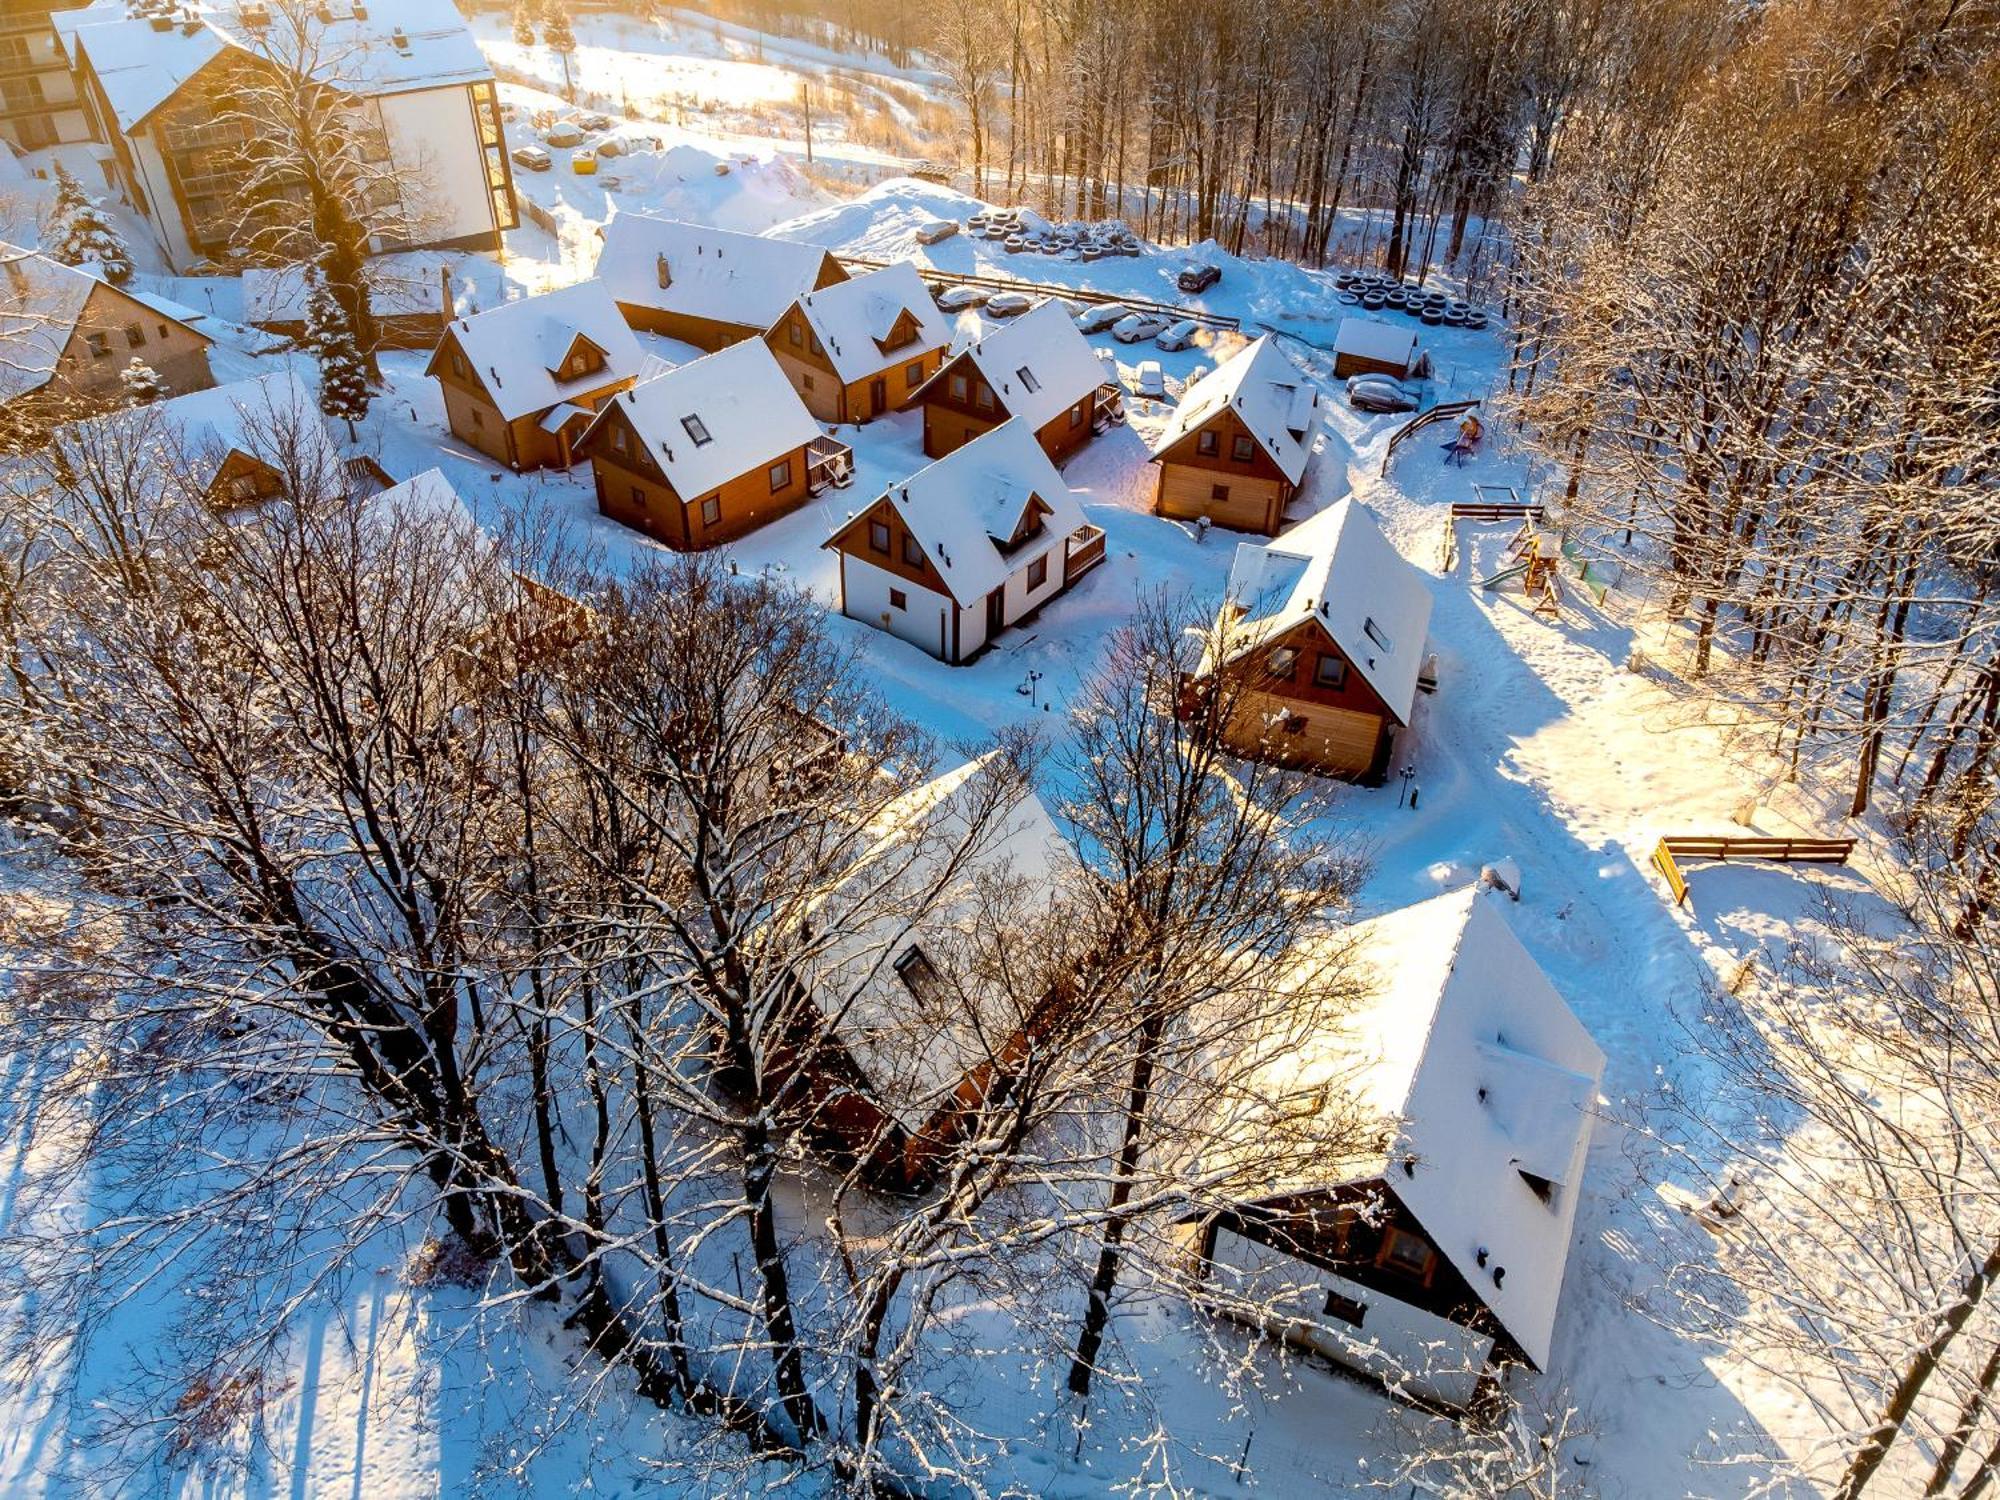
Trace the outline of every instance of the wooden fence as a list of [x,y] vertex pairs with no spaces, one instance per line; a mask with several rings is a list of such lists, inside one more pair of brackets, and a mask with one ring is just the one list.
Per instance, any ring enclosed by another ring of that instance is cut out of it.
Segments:
[[1852,838],[1802,838],[1745,836],[1664,836],[1657,842],[1650,863],[1664,877],[1677,905],[1685,904],[1689,887],[1680,866],[1684,860],[1708,860],[1724,862],[1735,860],[1846,864],[1857,842]]
[[1475,398],[1451,402],[1441,403],[1420,413],[1390,437],[1379,472],[1385,477],[1397,449],[1409,438],[1424,428],[1449,417],[1455,416],[1481,404],[1480,399]]
[[1462,521],[1489,523],[1509,520],[1540,523],[1545,519],[1544,507],[1538,503],[1520,501],[1514,488],[1489,485],[1473,485],[1474,493],[1481,496],[1490,493],[1504,493],[1514,498],[1504,501],[1478,499],[1468,502],[1455,502],[1451,505],[1442,542],[1440,572],[1448,576],[1455,570],[1457,558],[1457,524]]
[[[1210,313],[1188,307],[1061,284],[1038,283],[1004,277],[956,273],[921,265],[913,267],[927,283],[972,286],[995,291],[1012,291],[1062,298],[1092,305],[1121,304],[1135,312],[1149,312],[1176,320],[1190,320],[1212,329],[1235,332],[1240,330],[1240,319],[1233,316]],[[836,254],[835,259],[845,268],[863,270],[880,269],[891,262],[872,258]]]

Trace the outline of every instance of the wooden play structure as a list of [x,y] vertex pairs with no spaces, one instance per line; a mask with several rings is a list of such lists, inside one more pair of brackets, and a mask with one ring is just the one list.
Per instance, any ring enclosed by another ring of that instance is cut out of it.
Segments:
[[1495,590],[1519,578],[1534,613],[1559,617],[1566,565],[1575,568],[1569,579],[1582,584],[1600,607],[1614,580],[1603,575],[1564,528],[1551,528],[1543,505],[1523,501],[1512,485],[1474,484],[1472,500],[1451,505],[1444,541],[1442,572],[1451,573],[1457,562],[1457,529],[1460,522],[1487,523],[1516,522],[1517,528],[1507,547],[1504,567],[1479,582],[1484,590]]
[[1455,568],[1457,559],[1457,529],[1460,522],[1483,523],[1487,524],[1512,521],[1525,525],[1544,521],[1545,511],[1540,504],[1523,502],[1513,486],[1475,483],[1471,487],[1474,498],[1467,502],[1456,502],[1451,505],[1443,542],[1441,572],[1448,574]]
[[1669,836],[1659,839],[1650,862],[1666,882],[1677,906],[1685,904],[1690,891],[1681,864],[1693,860],[1714,861],[1747,860],[1798,863],[1846,864],[1857,842],[1851,838],[1804,838],[1745,836]]

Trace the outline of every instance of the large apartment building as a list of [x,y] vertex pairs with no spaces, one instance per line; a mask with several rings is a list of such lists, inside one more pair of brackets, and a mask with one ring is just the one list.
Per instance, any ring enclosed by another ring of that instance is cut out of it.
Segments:
[[52,13],[80,9],[87,0],[40,0],[40,4],[19,0],[0,0],[0,139],[26,151],[90,139],[90,118],[78,97],[68,64],[52,23]]
[[230,255],[228,236],[243,187],[242,147],[251,131],[230,102],[260,70],[293,65],[309,51],[312,77],[356,101],[367,149],[379,154],[383,182],[394,182],[404,199],[395,218],[414,231],[379,249],[418,247],[497,248],[500,234],[519,222],[493,75],[452,0],[401,0],[372,6],[359,0],[320,4],[307,14],[311,37],[303,50],[276,6],[256,0],[198,1],[170,14],[134,14],[115,0],[101,1],[52,20],[95,136],[111,149],[107,170],[149,223],[166,259],[178,271]]

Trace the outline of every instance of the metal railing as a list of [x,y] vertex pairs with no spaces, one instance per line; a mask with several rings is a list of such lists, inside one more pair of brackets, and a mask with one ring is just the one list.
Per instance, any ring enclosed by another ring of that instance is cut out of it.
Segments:
[[[998,291],[1014,291],[1068,299],[1093,305],[1121,304],[1134,311],[1169,317],[1176,321],[1189,320],[1218,331],[1239,331],[1241,320],[1233,316],[1211,313],[1189,307],[1061,284],[1043,283],[989,275],[961,274],[912,263],[919,276],[928,283],[971,286]],[[881,269],[892,262],[873,258],[835,254],[835,260],[845,268],[865,270]]]

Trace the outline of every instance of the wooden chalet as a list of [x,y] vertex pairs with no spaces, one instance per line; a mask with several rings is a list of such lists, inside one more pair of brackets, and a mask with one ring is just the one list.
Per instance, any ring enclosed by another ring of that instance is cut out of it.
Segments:
[[632,386],[652,365],[601,283],[587,281],[451,321],[424,372],[440,382],[451,434],[516,471],[551,466],[567,469],[575,459],[577,441],[599,407],[612,396]]
[[804,294],[845,281],[848,275],[829,252],[818,246],[728,231],[639,213],[621,213],[605,225],[596,271],[632,328],[676,338],[710,352],[763,335]]
[[1379,1120],[1378,1147],[1325,1153],[1304,1169],[1306,1154],[1245,1115],[1226,1147],[1241,1178],[1255,1181],[1259,1159],[1273,1164],[1268,1188],[1185,1226],[1217,1311],[1258,1320],[1272,1334],[1381,1380],[1400,1392],[1460,1409],[1472,1405],[1503,1364],[1546,1366],[1579,1204],[1604,1055],[1513,933],[1492,896],[1468,887],[1362,923],[1345,936],[1371,972],[1371,995],[1338,1026],[1301,1046],[1290,1036],[1257,1071],[1273,1101],[1303,1098],[1322,1088],[1350,1146],[1360,1125]]
[[1310,518],[1270,543],[1240,543],[1233,564],[1213,652],[1189,681],[1183,713],[1227,712],[1226,740],[1245,756],[1311,768],[1330,775],[1378,784],[1386,774],[1398,733],[1411,722],[1431,608],[1429,585],[1386,539],[1366,509],[1350,498]]
[[1421,358],[1416,332],[1409,327],[1364,317],[1348,317],[1343,319],[1336,333],[1333,374],[1338,380],[1361,374],[1381,374],[1397,380],[1410,379],[1416,372]]
[[640,383],[610,400],[582,437],[577,452],[591,461],[600,512],[677,550],[696,551],[730,541],[793,510],[831,484],[851,483],[851,450],[824,435],[791,388],[771,351],[759,340],[731,346]]
[[[1155,513],[1173,519],[1209,523],[1275,537],[1283,528],[1287,508],[1304,485],[1321,427],[1320,393],[1267,334],[1250,344],[1188,389],[1152,448],[1152,461],[1158,473]],[[1346,493],[1345,461],[1320,466],[1337,493],[1317,498],[1335,499]],[[1345,459],[1345,445],[1332,433],[1325,434],[1336,458]]]
[[897,1192],[921,1186],[971,1113],[1018,1067],[1032,1040],[1051,1023],[1050,996],[1008,993],[969,941],[984,898],[997,884],[1023,893],[1031,904],[1051,905],[1076,876],[1075,860],[1040,800],[1029,791],[998,807],[982,782],[995,758],[990,754],[953,768],[893,801],[874,826],[859,830],[853,876],[821,898],[814,924],[841,935],[817,946],[784,1029],[791,1046],[777,1057],[778,1069],[797,1069],[801,1109],[819,1146],[844,1163],[860,1163],[875,1185]]
[[952,338],[951,324],[938,310],[911,263],[901,262],[804,294],[782,313],[763,337],[811,414],[824,423],[861,423],[903,408],[941,366]]
[[35,427],[46,433],[45,423],[124,403],[127,395],[121,376],[135,357],[155,371],[167,392],[180,395],[215,385],[208,357],[213,340],[192,326],[193,312],[161,299],[115,286],[86,271],[67,266],[36,252],[0,241],[0,408],[18,433]]
[[1121,387],[1105,378],[1105,370],[1059,303],[1047,302],[991,331],[978,342],[945,360],[941,369],[918,394],[924,413],[924,453],[938,459],[1011,418],[1025,423],[1051,460],[1060,463],[1097,433],[1124,419]]

